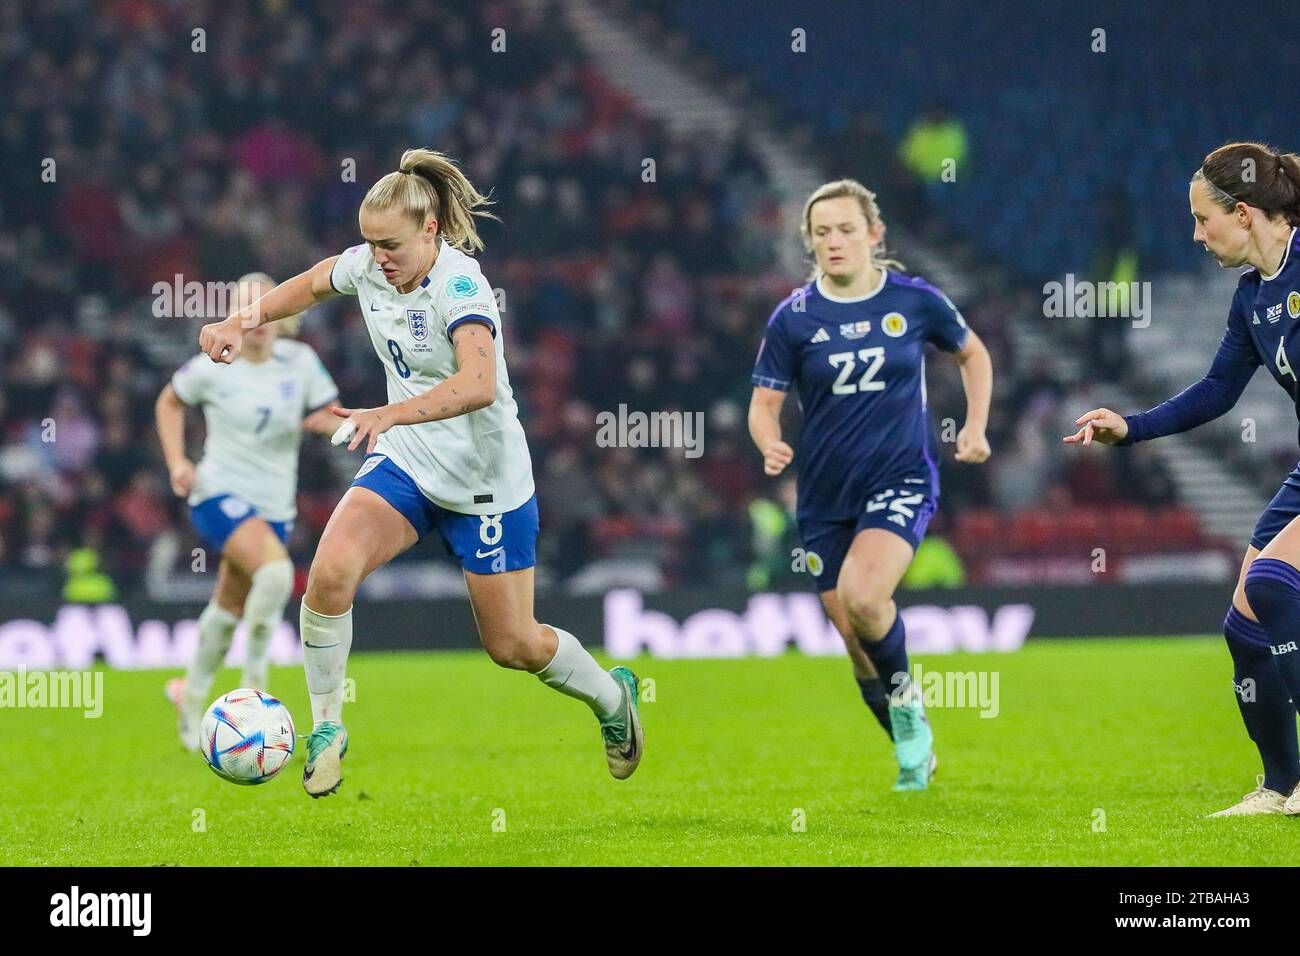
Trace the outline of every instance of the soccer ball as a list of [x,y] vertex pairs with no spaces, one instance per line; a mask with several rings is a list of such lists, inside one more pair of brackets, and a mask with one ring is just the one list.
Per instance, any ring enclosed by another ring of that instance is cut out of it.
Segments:
[[222,778],[240,785],[255,785],[268,781],[289,763],[295,747],[295,729],[289,710],[276,698],[255,689],[236,689],[215,700],[203,716],[200,727],[200,749],[209,767]]

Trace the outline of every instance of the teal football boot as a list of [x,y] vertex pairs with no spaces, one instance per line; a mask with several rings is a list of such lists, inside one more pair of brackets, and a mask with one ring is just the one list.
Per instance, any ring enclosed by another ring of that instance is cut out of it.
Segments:
[[314,798],[331,794],[337,791],[341,783],[341,761],[348,749],[348,735],[341,722],[327,721],[314,728],[309,738],[307,748],[307,760],[303,774],[303,785],[307,793]]
[[618,666],[609,672],[621,686],[623,691],[623,701],[618,714],[600,723],[610,773],[616,779],[625,779],[633,773],[639,764],[644,746],[644,736],[638,713],[638,693],[639,683],[635,674],[628,667]]

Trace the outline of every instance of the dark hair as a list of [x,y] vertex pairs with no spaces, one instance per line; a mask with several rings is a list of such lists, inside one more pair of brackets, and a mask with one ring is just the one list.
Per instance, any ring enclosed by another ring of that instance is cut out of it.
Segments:
[[1266,145],[1250,141],[1224,144],[1207,155],[1193,180],[1200,179],[1208,184],[1213,200],[1224,210],[1230,210],[1239,202],[1261,209],[1271,218],[1282,216],[1293,226],[1300,226],[1300,157],[1293,153],[1278,153]]

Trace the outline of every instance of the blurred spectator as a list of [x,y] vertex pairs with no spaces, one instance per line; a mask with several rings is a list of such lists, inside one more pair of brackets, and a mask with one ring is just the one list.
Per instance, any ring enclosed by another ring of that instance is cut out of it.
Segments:
[[934,104],[924,115],[916,120],[904,136],[899,148],[899,156],[905,166],[917,180],[923,183],[952,182],[958,170],[964,171],[968,150],[968,140],[964,125],[942,104]]
[[117,592],[112,580],[98,568],[99,556],[93,548],[85,547],[73,550],[66,562],[67,579],[63,589],[63,597],[66,601],[86,604],[103,603],[115,600]]
[[1092,356],[1091,376],[1099,381],[1110,382],[1122,381],[1129,370],[1127,337],[1133,315],[1131,291],[1139,280],[1139,256],[1132,217],[1132,202],[1125,188],[1117,185],[1107,193],[1101,204],[1101,225],[1091,267],[1091,278],[1099,284],[1097,312],[1101,313],[1104,298],[1106,315],[1094,315],[1089,322],[1088,353]]
[[901,582],[903,589],[914,590],[933,588],[954,588],[963,586],[966,579],[965,570],[960,557],[947,540],[932,529],[922,541]]

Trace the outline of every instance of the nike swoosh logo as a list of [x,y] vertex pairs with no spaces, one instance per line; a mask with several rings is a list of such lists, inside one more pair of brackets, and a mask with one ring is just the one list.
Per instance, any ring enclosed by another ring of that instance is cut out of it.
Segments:
[[636,743],[635,729],[633,725],[633,704],[630,698],[628,698],[625,718],[629,736],[629,749],[620,752],[621,759],[630,760],[634,758],[637,752]]
[[379,310],[379,306],[371,302],[370,311],[377,311]]
[[339,646],[338,642],[330,645],[317,645],[304,641],[304,646],[316,649],[326,649]]
[[502,551],[504,546],[500,546],[487,552],[476,550],[476,557],[481,558],[487,557]]

